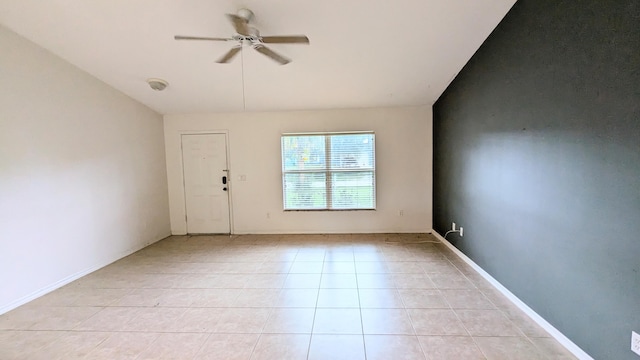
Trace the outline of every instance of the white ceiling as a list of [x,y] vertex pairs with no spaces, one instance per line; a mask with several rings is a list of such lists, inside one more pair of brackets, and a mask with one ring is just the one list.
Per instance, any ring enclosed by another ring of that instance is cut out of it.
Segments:
[[[422,105],[433,103],[504,16],[515,0],[236,0],[0,0],[0,23],[61,57],[135,99],[164,114]],[[256,14],[252,23],[264,35],[307,34],[311,45],[269,45],[272,49],[292,59],[292,63],[282,66],[247,47],[229,64],[214,63],[233,44],[224,42],[174,41],[173,35],[224,37],[233,36],[233,29],[224,15],[245,7]],[[151,90],[145,80],[153,77],[165,79],[171,84],[163,93]]]

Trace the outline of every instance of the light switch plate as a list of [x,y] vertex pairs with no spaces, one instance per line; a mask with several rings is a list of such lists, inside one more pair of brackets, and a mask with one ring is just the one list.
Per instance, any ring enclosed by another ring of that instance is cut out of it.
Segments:
[[639,355],[640,355],[640,335],[634,331],[632,331],[631,344],[631,350],[635,353]]

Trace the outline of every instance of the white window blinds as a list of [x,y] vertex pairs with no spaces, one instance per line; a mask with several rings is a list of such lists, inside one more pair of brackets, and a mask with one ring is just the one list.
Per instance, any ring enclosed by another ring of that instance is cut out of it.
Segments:
[[282,153],[283,197],[285,210],[334,210],[375,209],[375,134],[371,132],[356,132],[358,133],[302,134],[283,134],[281,139]]

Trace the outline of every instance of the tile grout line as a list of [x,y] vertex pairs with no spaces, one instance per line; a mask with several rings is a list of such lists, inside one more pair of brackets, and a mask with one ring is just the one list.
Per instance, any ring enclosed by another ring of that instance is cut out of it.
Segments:
[[310,355],[311,345],[311,344],[313,340],[315,321],[318,307],[317,307],[319,299],[321,285],[322,283],[322,278],[324,274],[324,266],[326,254],[326,249],[323,255],[322,268],[320,274],[320,279],[319,279],[317,292],[315,305],[314,310],[314,314],[311,326],[311,328],[308,347],[307,348],[307,354],[306,359],[308,360]]
[[362,335],[362,339],[364,355],[364,359],[367,360],[366,342],[365,338],[364,327],[362,312],[362,307],[360,297],[360,288],[358,280],[358,275],[357,270],[355,264],[355,255],[354,258],[354,267],[356,282],[356,287],[358,296],[359,308],[360,317],[361,323]]

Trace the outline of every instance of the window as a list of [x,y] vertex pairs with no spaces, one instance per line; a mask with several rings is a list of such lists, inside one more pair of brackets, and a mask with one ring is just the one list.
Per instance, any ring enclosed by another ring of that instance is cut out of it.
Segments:
[[375,209],[375,134],[371,132],[355,132],[353,133],[331,133],[283,134],[281,139],[282,151],[283,199],[285,210],[336,210]]

